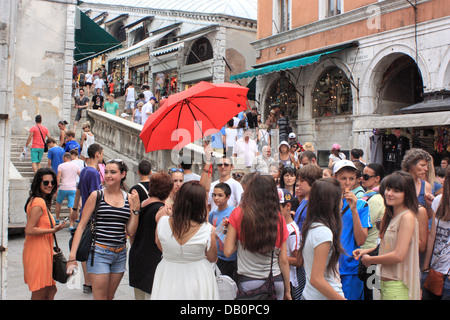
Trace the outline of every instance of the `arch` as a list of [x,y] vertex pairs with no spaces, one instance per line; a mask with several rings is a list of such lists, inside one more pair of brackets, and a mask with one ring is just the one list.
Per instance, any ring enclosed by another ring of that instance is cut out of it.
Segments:
[[[267,119],[268,114],[271,109],[276,107],[276,98],[271,95],[275,89],[275,85],[279,84],[284,86],[288,84],[293,92],[297,90],[295,80],[291,70],[288,72],[284,72],[284,71],[272,73],[268,76],[265,76],[267,80],[262,92],[262,97],[263,107],[261,111],[263,119]],[[290,119],[296,121],[298,117],[299,97],[297,93],[295,93],[295,99],[292,94],[290,97],[292,101],[288,111],[287,112]],[[280,97],[280,101],[286,98],[287,96]]]
[[201,37],[201,38],[195,41],[191,46],[186,61],[186,65],[194,64],[211,59],[212,59],[214,54],[212,46],[210,41],[205,37]]
[[[320,77],[325,70],[332,68],[337,68],[341,70],[344,74],[350,81],[354,82],[353,78],[353,74],[351,73],[350,69],[346,63],[340,59],[336,57],[332,57],[332,59],[326,59],[318,64],[313,66],[315,67],[308,73],[311,76],[307,80],[304,94],[305,104],[309,108],[305,108],[304,118],[314,118],[313,111],[313,94],[314,88]],[[351,90],[352,104],[353,108],[352,113],[357,113],[357,108],[356,110],[358,93],[356,88],[351,84]]]
[[440,62],[441,61],[439,70],[438,71],[436,82],[436,90],[450,90],[450,47],[448,47],[441,60],[440,58]]
[[[364,103],[360,103],[364,106],[363,114],[371,114],[375,113],[378,106],[378,100],[380,96],[380,87],[384,74],[395,60],[405,55],[410,57],[413,61],[415,56],[415,50],[407,45],[401,44],[394,45],[389,45],[378,51],[369,63],[362,74],[360,85],[360,96],[364,99]],[[427,67],[419,52],[416,63],[419,73],[422,78],[423,87],[430,88],[430,75]]]

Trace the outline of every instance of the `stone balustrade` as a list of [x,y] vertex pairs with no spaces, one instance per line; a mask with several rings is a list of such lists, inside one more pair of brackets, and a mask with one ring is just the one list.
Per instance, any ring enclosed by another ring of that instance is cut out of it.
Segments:
[[[115,159],[120,158],[125,162],[129,169],[126,182],[128,186],[132,186],[140,180],[137,174],[138,165],[141,160],[146,159],[150,161],[152,165],[152,173],[160,170],[167,171],[169,168],[177,166],[183,159],[187,158],[192,159],[192,171],[200,175],[203,167],[204,152],[202,146],[196,143],[192,143],[182,149],[182,153],[170,150],[162,150],[146,153],[144,145],[139,136],[142,130],[143,126],[126,119],[109,114],[103,111],[93,110],[87,110],[87,118],[91,125],[91,130],[95,137],[95,142],[100,144],[104,149],[104,154],[105,162],[110,159]],[[215,173],[212,179],[217,179],[217,173]],[[219,153],[214,156],[220,157]]]

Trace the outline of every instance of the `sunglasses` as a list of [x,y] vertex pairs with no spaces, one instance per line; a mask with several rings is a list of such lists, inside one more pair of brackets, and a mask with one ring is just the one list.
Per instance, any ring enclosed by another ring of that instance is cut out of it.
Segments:
[[227,167],[231,165],[227,163],[226,163],[221,163],[216,166],[220,167],[224,166]]
[[169,168],[169,173],[174,172],[179,172],[184,173],[184,170],[180,168],[171,168],[170,170]]
[[375,175],[371,175],[373,176],[366,174],[362,174],[362,178],[365,180],[368,180],[373,177],[377,177]]
[[122,163],[123,165],[123,160],[121,159],[112,159],[107,162],[108,163]]
[[53,187],[56,183],[56,181],[54,180],[50,181],[46,180],[47,181],[42,181],[42,182],[44,186],[48,186],[50,183]]

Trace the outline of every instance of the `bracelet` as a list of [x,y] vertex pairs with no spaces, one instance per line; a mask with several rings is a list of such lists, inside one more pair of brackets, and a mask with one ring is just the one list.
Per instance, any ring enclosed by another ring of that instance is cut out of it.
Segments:
[[77,211],[79,209],[77,208],[73,208],[71,209]]

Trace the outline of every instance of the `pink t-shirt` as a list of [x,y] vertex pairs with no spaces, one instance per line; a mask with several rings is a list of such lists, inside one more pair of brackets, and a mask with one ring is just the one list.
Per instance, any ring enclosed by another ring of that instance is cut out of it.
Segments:
[[[30,129],[31,130],[29,131],[33,133],[32,143],[31,148],[44,148],[44,143],[43,138],[45,141],[47,134],[48,136],[49,131],[45,126],[41,125],[39,125],[39,129],[37,124]],[[41,135],[42,132],[42,137]],[[40,128],[40,132],[39,130]]]
[[71,190],[75,191],[76,187],[77,177],[80,172],[80,170],[79,166],[74,163],[70,162],[64,162],[58,166],[58,175],[61,174],[61,177],[60,190]]

